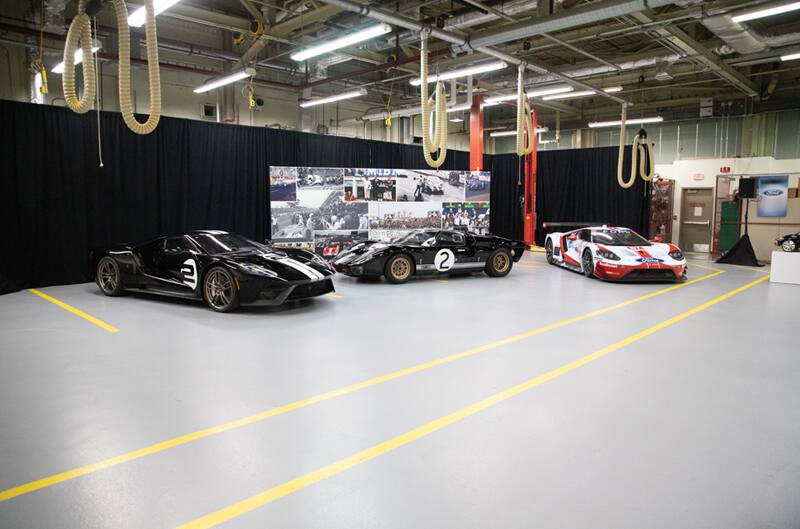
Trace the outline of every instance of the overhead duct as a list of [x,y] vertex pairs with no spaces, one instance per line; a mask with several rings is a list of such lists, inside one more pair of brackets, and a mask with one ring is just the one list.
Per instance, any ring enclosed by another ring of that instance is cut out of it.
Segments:
[[594,25],[602,21],[668,5],[674,3],[669,0],[609,0],[571,9],[540,19],[526,20],[479,32],[465,39],[464,47],[474,49],[489,46],[493,46],[513,41],[521,40],[546,33],[553,33],[584,25]]
[[703,25],[737,52],[742,55],[757,53],[767,49],[767,45],[752,32],[739,23],[733,21],[730,15],[725,14],[705,18],[701,21]]
[[[678,61],[684,57],[678,54],[668,54],[670,55],[659,56],[633,60],[617,64],[617,69],[608,66],[602,65],[582,68],[561,72],[561,75],[576,79],[586,78],[595,76],[615,73],[619,73],[620,71],[635,70],[653,67],[662,63],[671,64]],[[526,85],[536,85],[557,80],[559,79],[553,74],[536,76],[529,79]]]

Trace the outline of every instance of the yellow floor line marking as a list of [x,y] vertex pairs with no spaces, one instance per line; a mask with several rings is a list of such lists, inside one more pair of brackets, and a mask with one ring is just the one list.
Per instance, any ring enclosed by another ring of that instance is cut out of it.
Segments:
[[693,280],[678,284],[603,308],[473,348],[349,385],[281,406],[262,411],[252,415],[170,439],[100,461],[56,474],[12,488],[0,492],[0,502],[60,483],[195,441],[261,421],[296,410],[433,368],[488,351],[610,312],[717,276],[725,272],[719,271]]
[[436,279],[433,281],[443,283],[447,283],[448,281],[449,280]]
[[767,270],[763,270],[760,268],[733,264],[723,263],[719,263],[719,264],[733,267],[741,269],[759,273],[764,274],[769,274],[771,273]]
[[717,271],[721,270],[719,268],[715,268],[697,263],[695,260],[688,260],[692,262],[692,266],[695,266],[702,269],[713,271]]
[[338,299],[344,298],[344,296],[340,294],[332,292],[325,295],[327,295],[327,296]]
[[208,529],[254,510],[274,501],[411,443],[455,423],[577,369],[582,366],[599,359],[713,306],[766,280],[768,276],[742,286],[642,331],[557,368],[481,400],[459,410],[349,456],[324,467],[297,477],[282,484],[184,524],[176,529]]
[[28,291],[56,305],[69,312],[86,320],[107,331],[114,333],[118,332],[119,330],[105,322],[94,317],[82,311],[48,295],[36,289],[28,289]]

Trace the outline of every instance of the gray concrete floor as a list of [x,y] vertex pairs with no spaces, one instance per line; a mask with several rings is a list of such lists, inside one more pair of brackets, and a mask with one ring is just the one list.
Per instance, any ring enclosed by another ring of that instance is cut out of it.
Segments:
[[[0,502],[0,529],[173,528],[313,471],[619,341],[753,281],[766,272],[700,262],[690,268],[691,278],[713,273],[700,265],[725,270],[723,274],[540,334],[504,344],[496,341],[663,289],[670,285],[605,283],[544,264],[542,254],[531,254],[505,278],[471,277],[417,280],[400,286],[336,277],[339,294],[280,309],[247,309],[226,316],[210,312],[200,304],[134,295],[121,298],[104,298],[93,284],[46,288],[42,291],[120,329],[116,334],[104,330],[26,291],[0,297],[0,492],[77,467],[484,344],[494,344],[477,354],[85,475]],[[800,524],[800,355],[798,344],[799,287],[764,282],[554,379],[403,446],[228,521],[224,528],[490,528],[799,528]]]

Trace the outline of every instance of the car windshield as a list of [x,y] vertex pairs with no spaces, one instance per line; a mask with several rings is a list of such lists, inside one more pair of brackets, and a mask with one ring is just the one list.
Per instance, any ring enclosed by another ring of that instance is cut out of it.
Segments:
[[399,244],[421,244],[433,236],[432,232],[420,231],[414,231],[407,234],[398,237],[392,240],[392,243]]
[[650,246],[649,242],[638,234],[629,230],[605,230],[594,232],[592,236],[592,242],[612,246]]
[[254,250],[261,251],[266,250],[264,246],[254,241],[248,239],[239,235],[226,233],[215,234],[209,233],[198,233],[191,236],[196,243],[205,251],[210,254],[248,250]]

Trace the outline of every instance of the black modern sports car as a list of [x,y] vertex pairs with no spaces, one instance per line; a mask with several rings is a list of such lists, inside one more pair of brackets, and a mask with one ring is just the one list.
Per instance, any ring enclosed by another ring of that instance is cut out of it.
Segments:
[[782,250],[786,252],[791,252],[800,251],[800,232],[792,234],[784,235],[776,239],[775,244],[781,247]]
[[127,291],[147,292],[183,298],[202,299],[213,311],[226,312],[234,310],[241,304],[279,305],[287,301],[319,296],[334,291],[332,276],[335,272],[325,260],[311,252],[299,249],[278,249],[248,239],[242,236],[222,231],[202,230],[180,235],[159,237],[140,244],[121,244],[93,254],[96,283],[106,296],[118,296]]
[[336,270],[349,276],[385,276],[391,283],[405,283],[412,276],[457,273],[470,273],[483,271],[492,277],[501,277],[509,274],[513,263],[520,260],[526,248],[526,243],[494,236],[486,236],[454,231],[433,229],[429,230],[416,230],[388,243],[371,241],[361,243],[342,253],[332,263]]

